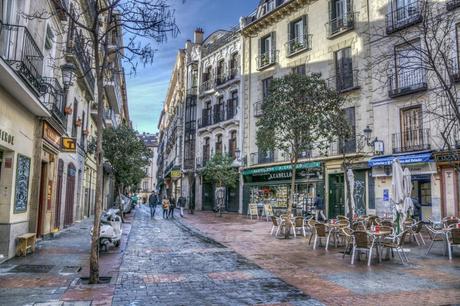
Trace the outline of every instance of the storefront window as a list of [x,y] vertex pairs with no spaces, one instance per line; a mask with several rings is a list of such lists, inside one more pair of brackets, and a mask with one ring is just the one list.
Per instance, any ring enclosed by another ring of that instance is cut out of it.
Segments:
[[420,186],[420,193],[421,203],[419,203],[423,206],[431,206],[431,183],[429,182],[427,183],[421,183]]

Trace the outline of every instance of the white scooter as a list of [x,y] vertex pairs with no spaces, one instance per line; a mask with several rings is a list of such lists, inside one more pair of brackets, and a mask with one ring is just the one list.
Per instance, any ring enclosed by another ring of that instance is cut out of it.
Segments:
[[[122,218],[118,215],[119,209],[110,209],[102,214],[101,218],[100,239],[99,237],[100,248],[107,252],[109,244],[113,244],[115,247],[119,247],[121,242],[122,232],[121,225],[122,227]],[[93,227],[91,230],[91,236],[93,233]]]

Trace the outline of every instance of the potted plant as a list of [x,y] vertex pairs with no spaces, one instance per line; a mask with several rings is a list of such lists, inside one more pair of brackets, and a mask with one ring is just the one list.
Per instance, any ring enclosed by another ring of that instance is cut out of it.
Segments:
[[72,108],[70,106],[66,106],[64,109],[64,113],[67,115],[71,115],[72,113]]
[[82,122],[81,118],[78,118],[75,122],[75,126],[77,127],[81,127],[82,123]]

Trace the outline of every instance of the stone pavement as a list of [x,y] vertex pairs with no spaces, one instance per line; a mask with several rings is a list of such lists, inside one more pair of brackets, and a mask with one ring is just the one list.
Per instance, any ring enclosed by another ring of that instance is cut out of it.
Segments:
[[92,223],[92,219],[87,219],[60,232],[55,239],[40,241],[37,245],[36,252],[26,257],[16,257],[0,265],[0,305],[77,305],[81,306],[88,305],[110,305],[121,260],[131,226],[132,216],[127,216],[123,229],[123,236],[120,248],[112,248],[109,252],[100,254],[100,276],[112,277],[112,283],[92,286],[81,284],[80,277],[87,277],[89,272],[90,230]]
[[159,215],[151,221],[147,208],[144,207],[136,212],[136,219],[133,225],[117,281],[112,305],[251,305],[255,304],[286,305],[322,305],[299,290],[283,281],[230,249],[183,226],[178,220],[162,220]]
[[401,264],[398,258],[380,263],[374,261],[370,268],[364,259],[351,266],[349,255],[342,259],[342,249],[331,248],[327,252],[323,248],[313,251],[306,238],[278,239],[270,236],[271,223],[261,220],[250,220],[245,217],[234,214],[225,214],[221,219],[213,213],[198,212],[193,215],[187,214],[180,222],[219,242],[292,285],[300,289],[307,295],[327,305],[460,305],[460,249],[454,250],[454,260],[450,261],[443,254],[442,247],[436,247],[430,256],[425,256],[427,247],[419,247],[414,243],[404,247],[409,250],[409,264]]

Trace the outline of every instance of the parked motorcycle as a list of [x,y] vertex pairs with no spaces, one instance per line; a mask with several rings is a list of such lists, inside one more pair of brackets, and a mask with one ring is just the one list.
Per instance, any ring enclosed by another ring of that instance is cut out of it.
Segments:
[[[122,219],[118,214],[120,209],[110,209],[102,213],[101,220],[100,236],[99,241],[100,245],[100,250],[107,251],[110,244],[114,245],[115,247],[119,247],[121,242],[122,232]],[[91,236],[93,233],[93,227],[91,230]]]

